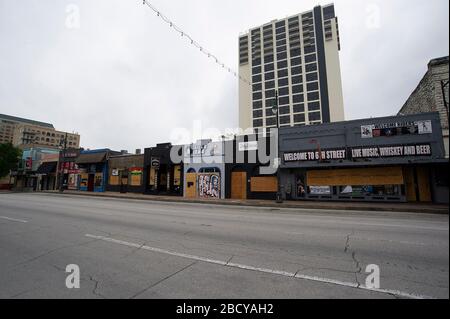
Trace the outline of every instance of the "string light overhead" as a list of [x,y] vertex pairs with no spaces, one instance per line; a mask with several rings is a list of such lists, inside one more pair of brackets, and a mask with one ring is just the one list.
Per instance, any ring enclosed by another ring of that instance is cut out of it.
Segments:
[[143,4],[148,6],[151,10],[155,12],[158,17],[160,18],[174,30],[181,35],[181,37],[188,39],[192,45],[198,49],[206,56],[211,59],[223,69],[237,78],[241,81],[251,85],[250,81],[239,75],[233,69],[229,67],[224,63],[219,60],[216,56],[207,50],[196,41],[188,34],[182,30],[162,13],[156,8],[147,0],[143,0]]

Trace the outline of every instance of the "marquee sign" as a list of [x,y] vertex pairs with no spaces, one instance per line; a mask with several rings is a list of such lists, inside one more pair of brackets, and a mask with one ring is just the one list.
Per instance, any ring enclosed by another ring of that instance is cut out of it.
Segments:
[[413,121],[395,122],[378,124],[364,125],[361,126],[361,138],[373,138],[382,136],[387,137],[399,135],[416,135],[431,134],[433,130],[432,129],[432,123],[429,119],[424,121]]
[[318,161],[341,160],[363,159],[374,158],[410,157],[413,156],[432,156],[431,144],[410,144],[408,145],[380,146],[358,147],[335,149],[309,151],[287,152],[283,153],[283,159],[285,163],[295,162]]
[[416,145],[387,146],[383,147],[378,146],[374,147],[354,148],[351,149],[351,158],[384,158],[391,157],[414,156],[431,156],[431,144],[418,144]]
[[283,157],[285,162],[307,161],[328,160],[333,160],[346,159],[346,149],[340,149],[336,150],[331,150],[311,151],[305,151],[285,153]]

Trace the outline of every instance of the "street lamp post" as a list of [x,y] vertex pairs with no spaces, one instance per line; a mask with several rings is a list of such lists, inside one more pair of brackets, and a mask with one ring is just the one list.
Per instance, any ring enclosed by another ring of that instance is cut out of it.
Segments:
[[277,138],[277,144],[278,148],[277,153],[277,187],[276,202],[278,203],[283,203],[281,190],[280,175],[280,154],[279,150],[280,146],[279,129],[280,128],[279,117],[279,105],[278,96],[278,92],[276,89],[275,94],[275,99],[274,104],[272,107],[272,111],[274,115],[276,115]]
[[65,135],[64,140],[61,140],[60,143],[60,147],[64,148],[63,149],[62,152],[62,156],[60,156],[61,162],[60,166],[61,168],[60,172],[59,191],[61,193],[63,193],[64,189],[63,183],[64,181],[64,172],[65,156],[67,148],[67,133],[65,133]]

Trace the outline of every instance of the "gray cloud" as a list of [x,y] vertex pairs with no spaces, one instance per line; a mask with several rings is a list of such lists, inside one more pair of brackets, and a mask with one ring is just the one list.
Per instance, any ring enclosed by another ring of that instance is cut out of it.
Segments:
[[[181,127],[192,128],[194,120],[202,120],[202,127],[216,127],[221,129],[238,126],[238,84],[235,78],[209,60],[158,19],[149,8],[143,6],[141,0],[129,1],[112,0],[44,1],[13,1],[1,0],[0,8],[0,112],[54,123],[58,129],[79,132],[82,136],[82,146],[90,148],[106,147],[132,150],[170,140],[172,128]],[[342,47],[341,60],[346,115],[348,119],[395,114],[426,71],[426,63],[433,57],[448,55],[448,0],[378,1],[342,0],[335,3],[339,18]],[[154,0],[153,4],[229,65],[237,69],[237,38],[240,32],[274,19],[311,9],[318,2],[285,0],[211,1],[204,0],[170,1]],[[68,29],[65,24],[67,18],[66,7],[73,2],[80,10],[80,29]],[[375,11],[379,11],[379,27],[373,28],[368,24]]]

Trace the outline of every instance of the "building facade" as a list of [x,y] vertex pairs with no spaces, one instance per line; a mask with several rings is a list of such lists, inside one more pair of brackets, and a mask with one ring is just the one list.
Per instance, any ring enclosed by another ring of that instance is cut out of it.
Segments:
[[42,160],[51,155],[55,155],[56,158],[59,152],[53,149],[45,148],[31,148],[23,150],[22,157],[19,163],[17,171],[11,173],[14,181],[13,189],[19,191],[34,191],[39,190],[40,187],[39,180],[41,173],[37,172],[42,163]]
[[286,128],[280,130],[280,155],[282,159],[280,170],[283,197],[288,199],[299,200],[319,200],[425,202],[448,203],[448,161],[445,157],[439,113],[425,113],[416,115],[385,117],[319,125],[310,127]]
[[109,157],[108,162],[108,182],[106,188],[107,191],[127,193],[125,192],[144,193],[145,189],[144,184],[144,154],[140,154],[136,155],[132,154],[126,154],[124,155],[118,155]]
[[58,174],[57,169],[60,155],[57,153],[53,154],[46,154],[42,156],[40,161],[40,165],[35,173],[38,175],[37,190],[41,191],[50,190],[55,190],[58,184],[57,181]]
[[318,6],[312,10],[280,20],[275,20],[256,28],[239,37],[239,75],[249,80],[251,85],[240,80],[239,89],[239,127],[244,130],[251,128],[268,128],[276,126],[276,118],[271,109],[275,101],[275,97],[278,92],[280,111],[280,126],[295,126],[344,121],[344,109],[339,54],[340,46],[338,19],[335,15],[334,4],[322,7]]
[[122,153],[109,150],[110,149],[100,149],[96,150],[85,150],[81,151],[79,156],[75,159],[75,164],[77,164],[79,172],[79,179],[78,183],[80,191],[97,192],[103,192],[106,190],[106,186],[108,182],[108,159],[114,155],[119,155]]
[[79,148],[80,144],[80,138],[79,134],[62,132],[63,131],[58,131],[53,128],[47,128],[29,124],[17,124],[14,129],[13,138],[13,145],[20,147],[20,148],[35,147],[39,146],[58,149],[64,146],[64,140],[67,134],[67,148]]
[[183,156],[184,178],[184,197],[191,198],[216,199],[221,199],[225,198],[225,150],[223,141],[215,142],[211,140],[200,140],[195,143],[184,146]]
[[3,114],[0,114],[0,143],[13,143],[15,130],[16,126],[23,124],[30,125],[37,127],[39,127],[43,129],[54,130],[54,128],[52,124],[21,118],[7,115]]
[[64,151],[61,151],[60,154],[58,169],[57,185],[58,189],[61,182],[64,189],[73,190],[79,190],[79,184],[80,172],[79,167],[76,161],[80,154],[83,149],[75,148],[69,148]]
[[416,88],[405,103],[399,112],[399,115],[414,114],[432,112],[438,112],[440,116],[441,124],[443,130],[444,146],[445,146],[446,158],[449,158],[449,56],[444,57],[431,60],[428,64],[428,68],[426,73]]
[[277,146],[276,135],[264,134],[251,134],[247,135],[238,135],[233,140],[225,141],[226,175],[226,198],[237,199],[275,199],[278,187],[278,183],[276,174],[277,168],[275,164],[275,159],[277,156]]
[[[145,193],[157,195],[166,195],[183,196],[183,169],[182,156],[183,146],[172,146],[171,143],[162,143],[157,145],[154,147],[146,148],[144,152],[144,175]],[[178,150],[177,159],[174,161],[171,155],[172,149],[173,147]]]

